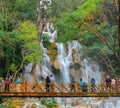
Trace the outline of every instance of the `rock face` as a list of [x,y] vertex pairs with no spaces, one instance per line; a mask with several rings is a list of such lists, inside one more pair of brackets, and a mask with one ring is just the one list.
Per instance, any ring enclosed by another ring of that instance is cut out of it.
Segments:
[[[41,66],[36,66],[35,70],[34,71],[31,70],[28,72],[25,71],[25,80],[31,83],[37,83],[40,81],[45,81],[46,76],[52,74],[55,76],[53,77],[57,77],[58,81],[62,80],[63,82],[68,83],[70,82],[70,78],[75,77],[76,81],[79,82],[79,79],[82,77],[86,82],[90,82],[91,77],[96,77],[98,81],[96,82],[100,82],[101,78],[101,72],[98,65],[92,60],[88,60],[88,58],[83,60],[80,59],[80,57],[82,53],[81,48],[82,50],[82,47],[80,43],[78,41],[74,40],[65,44],[61,43],[56,43],[56,31],[54,27],[54,24],[51,22],[46,21],[45,27],[44,28],[43,35],[45,35],[45,38],[43,38],[41,43],[40,48],[42,49],[43,53],[44,56],[42,61],[40,62],[41,64]],[[32,69],[32,67],[28,67],[30,68]],[[30,72],[32,71],[32,73]]]

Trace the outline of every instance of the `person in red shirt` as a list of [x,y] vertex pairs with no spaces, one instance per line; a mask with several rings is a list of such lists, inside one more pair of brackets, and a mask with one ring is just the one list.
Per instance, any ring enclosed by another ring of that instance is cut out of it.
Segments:
[[4,80],[5,86],[5,92],[9,92],[10,91],[9,87],[10,83],[9,77],[6,77],[5,82]]
[[120,82],[119,84],[119,79],[117,77],[115,81],[116,86],[119,86]]

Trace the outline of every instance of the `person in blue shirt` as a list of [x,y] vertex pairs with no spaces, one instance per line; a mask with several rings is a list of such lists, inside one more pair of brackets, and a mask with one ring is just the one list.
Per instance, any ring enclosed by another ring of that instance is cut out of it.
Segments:
[[20,75],[19,77],[18,75],[15,81],[16,83],[16,91],[18,92],[22,91],[20,90],[21,88],[20,84],[21,82]]
[[16,80],[14,81],[18,84],[22,83],[21,82],[20,76],[17,76]]
[[80,81],[80,85],[82,89],[83,92],[87,91],[87,87],[85,83],[82,79],[81,77]]

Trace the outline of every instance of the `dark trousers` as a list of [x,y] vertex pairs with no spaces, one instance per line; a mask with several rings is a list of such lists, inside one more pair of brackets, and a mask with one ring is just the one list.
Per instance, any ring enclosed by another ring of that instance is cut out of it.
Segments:
[[50,92],[50,84],[46,84],[46,92]]
[[9,89],[9,85],[5,85],[5,92],[9,92],[10,90]]
[[111,87],[111,83],[106,83],[106,87],[109,88]]
[[75,84],[71,84],[71,93],[74,89],[74,92],[76,92],[76,89]]

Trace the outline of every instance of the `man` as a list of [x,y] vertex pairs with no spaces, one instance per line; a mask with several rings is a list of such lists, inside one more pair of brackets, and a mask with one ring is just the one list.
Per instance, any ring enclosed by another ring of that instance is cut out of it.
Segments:
[[110,77],[108,75],[105,80],[106,84],[106,87],[109,88],[111,87],[111,82],[112,82]]
[[50,79],[48,75],[45,80],[46,80],[46,92],[50,92]]
[[75,93],[76,91],[76,87],[75,89],[76,82],[74,78],[72,78],[71,83],[71,92],[73,89]]
[[82,79],[81,77],[80,81],[80,85],[82,89],[83,92],[86,92],[87,91],[87,87],[85,83]]
[[95,90],[95,82],[96,82],[94,78],[92,76],[91,81],[91,91],[94,92]]

